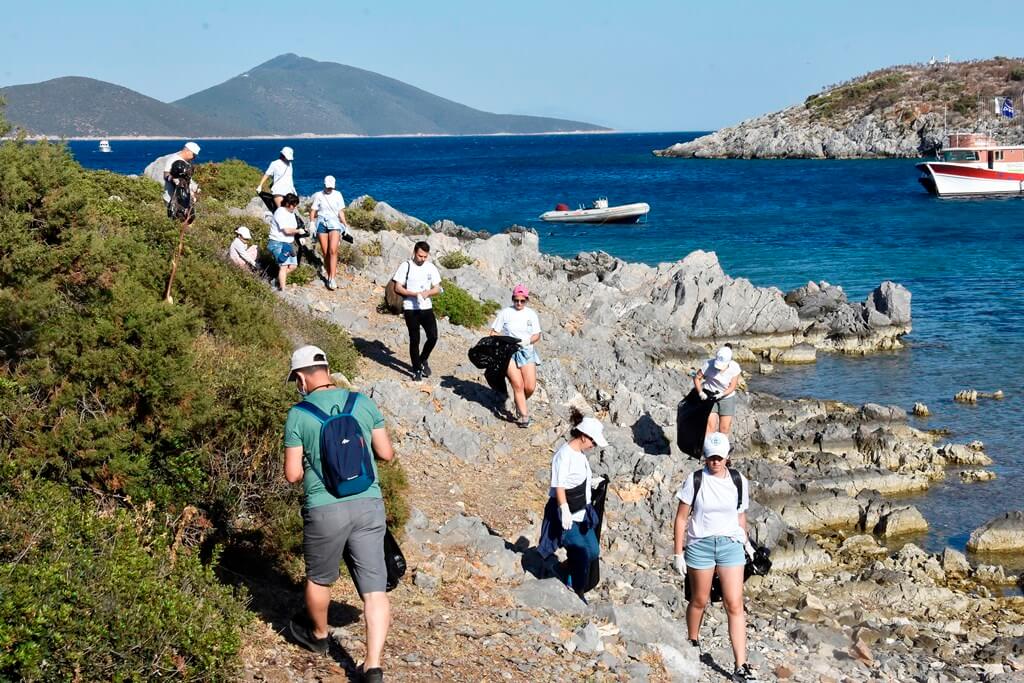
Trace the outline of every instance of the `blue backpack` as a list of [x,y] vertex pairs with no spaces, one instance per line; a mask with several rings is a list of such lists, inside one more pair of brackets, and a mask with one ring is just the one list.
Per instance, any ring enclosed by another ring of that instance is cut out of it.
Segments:
[[302,401],[294,406],[316,418],[321,423],[320,444],[321,473],[304,453],[305,458],[328,492],[340,499],[366,491],[375,481],[370,445],[365,440],[359,424],[352,413],[359,393],[350,392],[341,412],[328,414],[309,401]]

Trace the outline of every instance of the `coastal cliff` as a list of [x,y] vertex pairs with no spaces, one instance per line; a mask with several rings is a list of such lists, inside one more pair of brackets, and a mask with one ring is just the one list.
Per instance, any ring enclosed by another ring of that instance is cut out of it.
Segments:
[[942,144],[945,130],[983,131],[1011,145],[1024,141],[1024,127],[994,113],[994,97],[1011,97],[1019,104],[1024,84],[1024,60],[998,57],[990,60],[961,63],[895,66],[870,73],[809,96],[803,103],[751,119],[699,138],[653,152],[656,156],[710,158],[911,158],[930,154]]
[[[517,228],[489,237],[444,221],[428,227],[377,201],[371,211],[403,230],[352,231],[363,258],[352,258],[335,293],[314,282],[281,295],[285,301],[348,330],[368,362],[351,382],[376,400],[393,423],[397,449],[409,454],[410,502],[414,506],[403,540],[413,579],[397,596],[403,606],[395,674],[413,680],[430,668],[444,670],[452,680],[476,680],[499,671],[506,680],[572,680],[716,681],[715,665],[732,662],[723,612],[711,608],[702,629],[703,656],[682,637],[686,600],[668,561],[676,489],[695,465],[675,445],[675,409],[688,387],[687,371],[725,338],[733,342],[739,358],[762,359],[798,349],[840,351],[828,337],[871,339],[870,330],[910,327],[910,292],[885,282],[860,303],[850,303],[839,287],[814,282],[786,294],[727,276],[712,253],[696,251],[680,262],[650,267],[594,252],[567,259],[540,254],[535,232]],[[753,481],[750,527],[754,540],[772,547],[773,572],[747,582],[750,660],[768,678],[803,680],[1004,680],[1021,662],[1024,602],[999,596],[1018,577],[952,550],[932,555],[902,540],[928,526],[914,506],[885,496],[923,490],[944,479],[946,467],[991,465],[982,445],[940,443],[935,435],[912,428],[901,407],[816,400],[785,400],[757,392],[740,396],[733,431],[733,463]],[[430,361],[438,379],[414,383],[403,370],[406,335],[403,321],[376,309],[385,283],[418,239],[428,239],[444,277],[481,299],[505,300],[513,283],[527,281],[544,328],[538,389],[530,404],[534,423],[525,431],[510,428],[502,398],[485,387],[465,352],[485,332],[438,320],[441,341]],[[602,546],[602,582],[583,604],[557,578],[535,552],[552,451],[564,440],[571,407],[602,418],[610,445],[590,459],[595,473],[610,479]],[[270,646],[247,657],[247,680],[255,680],[280,660],[280,650]],[[351,629],[337,629],[332,635],[346,650],[360,646]]]

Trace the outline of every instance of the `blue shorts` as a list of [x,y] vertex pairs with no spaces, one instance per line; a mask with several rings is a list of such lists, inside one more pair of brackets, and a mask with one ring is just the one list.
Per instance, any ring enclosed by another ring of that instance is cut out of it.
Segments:
[[529,364],[540,365],[540,358],[533,346],[521,348],[512,356],[517,368],[521,368]]
[[332,231],[345,232],[344,226],[338,221],[331,221],[322,217],[317,217],[317,227],[316,234],[325,234]]
[[727,567],[742,566],[746,564],[746,556],[743,544],[732,538],[725,536],[711,536],[692,541],[687,544],[684,555],[687,566],[694,569],[711,569],[716,567]]
[[295,255],[293,243],[283,242],[271,239],[267,244],[268,251],[274,256],[276,263],[280,266],[293,266],[297,265],[297,258]]

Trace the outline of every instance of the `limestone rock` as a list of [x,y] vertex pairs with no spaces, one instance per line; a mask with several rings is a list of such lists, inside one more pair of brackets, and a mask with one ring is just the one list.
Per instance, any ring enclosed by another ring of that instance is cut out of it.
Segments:
[[968,483],[988,481],[994,480],[996,477],[996,473],[990,470],[976,469],[969,470],[964,470],[959,473],[959,477],[962,482]]
[[887,537],[927,531],[928,523],[918,509],[912,505],[895,509],[883,516],[875,527],[874,532],[880,536]]
[[930,411],[927,405],[923,403],[919,402],[915,402],[913,409],[913,415],[920,417],[926,417],[930,416]]
[[1012,511],[991,520],[972,532],[967,544],[968,551],[976,552],[1003,552],[1024,550],[1024,511]]
[[964,554],[954,549],[948,547],[943,550],[941,562],[943,568],[948,576],[965,577],[971,572],[971,566]]
[[802,343],[791,348],[785,349],[778,353],[774,358],[775,362],[787,364],[797,364],[814,363],[816,360],[816,349],[812,344]]

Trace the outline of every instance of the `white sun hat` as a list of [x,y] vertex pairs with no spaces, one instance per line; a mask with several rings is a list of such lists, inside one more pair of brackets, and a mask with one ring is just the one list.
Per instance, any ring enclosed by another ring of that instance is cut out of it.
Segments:
[[575,428],[575,429],[591,438],[598,447],[607,447],[608,443],[603,435],[603,426],[601,422],[595,418],[591,417],[584,417]]
[[715,368],[719,370],[723,370],[727,368],[733,357],[732,349],[728,347],[723,347],[718,350],[714,363]]
[[288,381],[292,381],[295,375],[295,371],[304,368],[316,366],[328,366],[327,356],[323,350],[316,346],[310,345],[306,345],[295,350],[292,355]]
[[289,146],[286,146],[281,149],[280,153],[287,161],[292,161],[294,157],[293,149]]
[[251,233],[249,229],[245,226],[240,226],[236,229],[235,233],[241,237],[246,240],[252,239]]
[[184,148],[191,152],[195,155],[199,155],[201,147],[197,143],[190,141],[185,144]]
[[332,175],[327,175],[324,179],[324,187],[327,188],[332,188],[332,189],[336,188],[336,178]]

